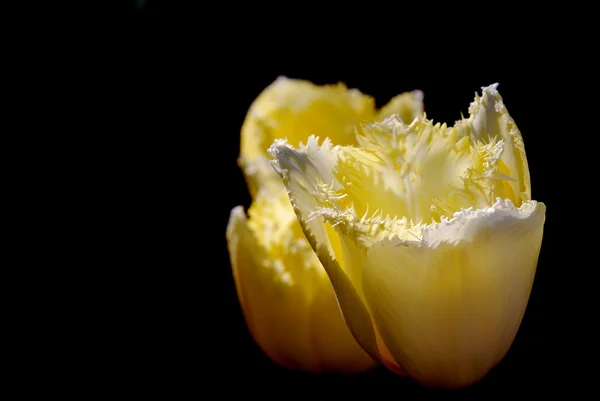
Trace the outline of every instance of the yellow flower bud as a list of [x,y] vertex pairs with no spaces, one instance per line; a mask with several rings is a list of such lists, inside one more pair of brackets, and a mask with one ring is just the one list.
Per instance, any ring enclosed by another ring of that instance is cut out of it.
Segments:
[[283,179],[302,228],[330,277],[346,322],[356,339],[370,355],[395,371],[400,370],[425,385],[449,388],[464,387],[480,380],[508,351],[519,327],[531,290],[542,240],[546,206],[531,199],[530,177],[522,137],[504,105],[496,84],[482,89],[484,95],[476,97],[469,110],[470,117],[457,122],[453,127],[433,123],[424,115],[408,124],[394,115],[379,122],[364,125],[357,135],[358,147],[342,146],[327,138],[320,146],[314,136],[298,147],[277,139],[270,149],[276,169]]
[[253,198],[247,217],[240,205],[232,210],[227,231],[227,239],[237,292],[247,324],[254,339],[271,359],[289,368],[312,372],[356,373],[373,368],[377,364],[357,343],[344,321],[328,276],[302,231],[282,182],[270,165],[267,150],[274,139],[284,137],[297,145],[313,134],[327,134],[340,143],[356,145],[355,125],[394,113],[401,113],[409,122],[422,112],[422,95],[418,91],[399,95],[380,111],[376,111],[374,99],[356,90],[349,90],[343,84],[318,86],[306,81],[288,79],[281,77],[261,93],[250,108],[241,132],[241,152],[239,160]]

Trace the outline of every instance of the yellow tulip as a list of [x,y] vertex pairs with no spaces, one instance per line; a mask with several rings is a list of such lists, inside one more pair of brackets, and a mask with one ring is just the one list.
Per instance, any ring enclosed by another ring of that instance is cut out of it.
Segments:
[[282,140],[276,140],[269,151],[274,158],[273,166],[282,177],[302,228],[330,278],[346,322],[355,338],[371,356],[393,370],[401,370],[424,385],[447,388],[459,388],[475,383],[503,358],[510,347],[525,311],[534,278],[543,232],[545,204],[531,200],[530,176],[522,137],[504,105],[496,85],[490,85],[471,104],[468,119],[462,119],[452,127],[433,123],[424,115],[408,125],[395,116],[364,126],[357,134],[358,147],[333,145],[328,138],[320,144],[314,136],[297,148]]
[[269,164],[268,147],[278,137],[286,137],[297,145],[311,134],[326,133],[341,143],[355,144],[354,125],[393,113],[402,113],[409,123],[422,111],[421,93],[415,92],[399,95],[380,111],[375,110],[374,99],[355,90],[348,90],[343,84],[318,86],[306,81],[280,78],[262,92],[252,105],[242,129],[240,164],[247,179],[253,200],[246,216],[241,205],[232,210],[227,230],[227,239],[235,284],[247,324],[254,339],[271,359],[288,368],[312,372],[356,373],[375,367],[376,363],[356,342],[344,321],[329,279],[326,273],[303,233],[282,181]]

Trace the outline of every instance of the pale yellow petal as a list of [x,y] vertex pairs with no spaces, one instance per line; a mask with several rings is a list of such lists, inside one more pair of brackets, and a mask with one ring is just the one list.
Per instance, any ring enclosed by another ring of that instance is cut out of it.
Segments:
[[316,85],[308,81],[280,77],[260,93],[250,107],[241,130],[240,156],[238,162],[244,171],[250,190],[254,194],[261,182],[275,175],[272,171],[256,169],[256,165],[261,165],[268,159],[267,150],[275,139],[287,139],[291,145],[297,146],[311,135],[316,135],[322,138],[329,137],[335,144],[356,144],[354,129],[358,123],[374,120],[376,113],[374,99],[356,89],[349,89],[342,83],[326,85]]
[[394,97],[379,111],[377,119],[381,120],[395,114],[399,116],[402,121],[406,124],[410,124],[414,119],[420,117],[424,110],[423,100],[424,96],[423,92],[419,90],[402,93]]
[[264,351],[275,361],[286,367],[312,372],[356,373],[371,369],[377,364],[355,341],[342,316],[328,276],[306,239],[298,222],[284,187],[280,183],[281,187],[261,188],[253,202],[246,218],[240,206],[232,211],[227,236],[236,287],[252,335]]
[[274,167],[282,177],[289,193],[290,199],[305,235],[318,256],[330,279],[346,322],[350,330],[358,342],[372,358],[379,359],[376,338],[371,319],[359,292],[349,276],[348,267],[344,260],[344,248],[339,234],[314,211],[322,209],[323,203],[339,201],[334,198],[320,199],[318,189],[328,188],[332,191],[341,186],[332,173],[336,162],[336,150],[327,139],[319,146],[316,138],[311,137],[301,149],[294,149],[284,141],[276,141],[269,150],[275,160]]
[[247,324],[255,341],[271,359],[286,367],[310,371],[319,369],[318,360],[310,344],[309,304],[302,287],[289,282],[289,278],[278,269],[276,261],[271,261],[248,226],[242,207],[238,207],[232,210],[227,231],[227,237],[233,273],[237,291]]
[[243,167],[243,174],[251,196],[253,199],[257,197],[260,190],[266,186],[268,191],[276,191],[280,188],[284,188],[279,176],[274,172],[269,160],[265,157],[262,157],[246,162]]
[[311,245],[316,246],[317,255],[328,275],[334,291],[345,322],[350,331],[360,346],[375,360],[380,360],[376,336],[371,318],[363,300],[357,289],[348,276],[340,266],[339,260],[332,259],[325,246],[319,244],[307,229],[305,233]]
[[425,385],[452,388],[467,386],[481,379],[507,352],[517,331],[526,308],[534,277],[543,234],[545,206],[534,201],[524,202],[518,210],[508,201],[498,200],[493,207],[475,211],[461,211],[450,220],[424,228],[420,241],[383,240],[369,249],[364,272],[364,291],[369,307],[382,338],[395,358],[409,375]]
[[504,146],[500,159],[498,172],[512,178],[512,181],[505,181],[506,191],[510,191],[507,197],[513,201],[516,206],[520,206],[521,202],[531,199],[531,188],[530,175],[522,136],[513,119],[509,114],[497,89],[498,84],[494,84],[483,88],[481,97],[477,94],[469,109],[470,118],[457,122],[456,129],[469,135],[474,143],[481,140],[486,143],[494,139],[503,140]]
[[[268,150],[274,159],[273,166],[275,170],[281,177],[288,191],[292,205],[299,219],[314,238],[316,243],[313,247],[324,246],[327,253],[334,259],[340,259],[341,255],[335,253],[334,249],[325,224],[312,213],[321,208],[317,197],[317,190],[322,187],[329,188],[333,191],[341,186],[335,177],[333,172],[337,159],[337,147],[333,147],[331,140],[325,139],[320,147],[317,138],[313,136],[308,138],[306,146],[301,144],[300,149],[296,149],[283,140],[276,140]],[[332,198],[333,202],[337,201]]]
[[444,124],[434,124],[423,115],[407,126],[396,115],[379,122],[364,125],[356,136],[361,148],[343,147],[338,151],[338,159],[336,175],[343,186],[343,192],[352,203],[354,212],[359,216],[375,213],[392,217],[406,217],[416,223],[420,221],[428,222],[439,214],[431,207],[439,199],[445,198],[463,183],[462,178],[471,164],[468,139],[458,140],[452,131]]
[[[325,277],[326,283],[319,283],[313,294],[312,304],[309,323],[311,331],[311,340],[314,351],[324,370],[339,373],[359,373],[374,367],[378,364],[361,348],[352,335],[342,316],[335,294],[327,277]],[[354,307],[363,308],[361,303]]]
[[337,144],[354,144],[354,126],[362,122],[373,119],[375,115],[375,100],[370,96],[363,94],[358,89],[349,89],[342,83],[327,85],[317,85],[308,81],[283,77],[279,77],[260,94],[251,106],[243,126],[241,150],[243,158],[253,158],[259,155],[266,156],[267,149],[275,139],[286,138],[290,144],[297,146],[311,135],[328,137]]

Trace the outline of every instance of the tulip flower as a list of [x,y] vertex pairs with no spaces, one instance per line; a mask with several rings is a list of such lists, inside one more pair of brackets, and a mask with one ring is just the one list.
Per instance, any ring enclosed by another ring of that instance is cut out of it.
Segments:
[[335,145],[327,138],[320,144],[314,135],[297,148],[282,140],[276,140],[269,150],[274,159],[273,166],[283,179],[301,226],[329,276],[346,322],[357,341],[372,357],[396,372],[403,372],[424,385],[446,388],[459,388],[475,383],[503,358],[510,347],[524,314],[533,282],[543,234],[546,205],[531,199],[530,177],[522,136],[506,108],[495,84],[484,88],[481,98],[478,94],[469,109],[469,118],[464,118],[451,127],[430,121],[424,115],[408,124],[395,116],[361,127],[356,136],[359,147]]
[[374,367],[376,363],[356,342],[344,321],[327,274],[303,233],[292,207],[284,185],[269,164],[268,147],[276,137],[284,137],[296,144],[306,140],[310,134],[327,134],[344,144],[355,144],[354,126],[360,123],[398,112],[410,123],[422,110],[422,95],[418,92],[405,93],[394,98],[387,106],[377,112],[373,99],[355,90],[348,90],[343,84],[318,86],[306,81],[280,78],[262,92],[252,105],[242,128],[240,163],[253,198],[247,217],[241,205],[232,210],[227,230],[227,239],[234,279],[241,306],[249,329],[256,342],[272,360],[288,368],[312,372],[358,373]]

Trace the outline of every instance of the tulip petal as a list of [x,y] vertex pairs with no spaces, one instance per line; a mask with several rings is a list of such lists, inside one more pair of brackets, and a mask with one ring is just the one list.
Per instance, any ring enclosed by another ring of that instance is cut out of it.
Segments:
[[451,220],[425,227],[420,241],[383,240],[369,249],[364,274],[364,293],[378,330],[391,353],[409,375],[425,385],[450,388],[462,387],[476,382],[501,360],[510,347],[524,314],[534,277],[542,239],[545,216],[545,204],[532,201],[525,202],[517,209],[510,202],[499,200],[492,207],[476,211],[468,210],[457,212]]
[[293,79],[280,76],[259,95],[250,108],[242,130],[242,153],[251,158],[258,155],[265,155],[266,150],[275,139],[284,137],[288,139],[292,145],[297,146],[310,135],[328,136],[338,144],[354,144],[354,126],[364,121],[373,119],[375,115],[375,100],[370,96],[362,93],[356,89],[350,89],[344,84],[317,85],[305,80]]
[[419,90],[409,92],[405,92],[395,96],[384,106],[380,109],[378,116],[378,120],[380,120],[391,116],[395,114],[399,116],[402,121],[406,124],[410,124],[414,119],[420,116],[424,110],[423,100],[424,96],[423,92]]
[[[328,367],[330,371],[346,373],[358,373],[374,367],[378,364],[359,345],[352,335],[341,314],[339,304],[328,280],[328,286],[320,286],[313,294],[312,300],[313,304],[309,322],[311,333],[312,344],[316,354],[323,365]],[[358,307],[364,307],[361,302]]]
[[514,121],[509,114],[497,89],[498,84],[494,84],[483,88],[481,97],[477,94],[469,109],[470,115],[468,119],[457,122],[457,128],[470,135],[472,142],[480,141],[489,142],[494,138],[503,140],[504,144],[498,172],[514,179],[503,183],[511,193],[507,196],[518,207],[524,201],[531,199],[531,188],[530,175],[522,136]]
[[236,288],[248,327],[257,343],[270,358],[282,365],[294,369],[313,371],[319,371],[318,361],[310,343],[307,339],[310,338],[309,312],[310,308],[306,294],[301,285],[294,285],[289,276],[280,270],[268,256],[249,226],[242,207],[238,206],[232,210],[227,229],[227,239]]
[[471,165],[468,138],[458,141],[453,131],[444,124],[435,124],[423,115],[408,125],[402,122],[396,115],[372,124],[366,124],[357,132],[357,140],[360,147],[340,147],[336,174],[344,185],[344,192],[352,202],[354,212],[360,216],[368,212],[388,216],[408,217],[415,222],[423,221],[428,222],[438,214],[430,208],[437,199],[444,199],[463,184],[462,178]]
[[[336,162],[336,150],[327,139],[319,146],[315,137],[310,137],[306,145],[297,150],[287,145],[286,141],[278,140],[271,147],[269,151],[275,159],[273,166],[281,176],[288,190],[289,196],[303,231],[326,271],[333,287],[341,310],[348,327],[357,341],[373,359],[379,360],[376,337],[371,319],[360,294],[348,275],[344,261],[342,240],[330,224],[324,222],[321,217],[312,213],[322,208],[315,196],[315,189],[325,185],[333,191],[341,186],[333,174],[333,169]],[[331,202],[337,201],[332,197]]]
[[257,197],[259,192],[263,188],[268,187],[270,191],[277,191],[277,189],[283,187],[280,177],[276,174],[274,172],[269,160],[263,157],[252,160],[245,161],[242,168],[246,183],[249,190],[250,194],[253,199]]
[[263,164],[267,159],[266,151],[274,140],[280,138],[287,138],[290,144],[297,146],[310,135],[327,136],[337,144],[355,144],[354,126],[364,121],[371,121],[376,117],[375,100],[370,96],[362,93],[356,89],[350,89],[344,84],[317,85],[305,80],[293,79],[281,76],[261,92],[249,109],[241,130],[240,156],[238,162],[244,173],[253,197],[262,182],[270,179],[269,174],[277,178],[272,169],[264,170],[256,167]]

